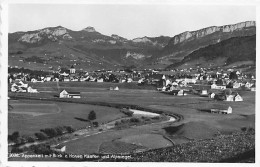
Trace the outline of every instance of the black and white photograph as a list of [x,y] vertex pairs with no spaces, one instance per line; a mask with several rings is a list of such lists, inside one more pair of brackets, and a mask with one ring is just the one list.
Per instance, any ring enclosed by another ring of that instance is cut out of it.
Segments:
[[177,1],[150,1],[146,0],[124,1],[78,1],[38,1],[13,2],[3,1],[1,6],[1,117],[1,162],[5,166],[17,166],[28,163],[32,166],[43,163],[49,166],[54,162],[76,166],[72,163],[99,165],[100,162],[112,162],[116,165],[130,166],[136,162],[144,166],[146,161],[155,164],[162,162],[172,165],[191,163],[209,165],[208,163],[227,165],[241,164],[250,166],[259,164],[256,154],[257,147],[256,116],[257,106],[256,102],[257,54],[257,9],[259,9],[257,1],[231,1],[227,4],[212,1],[206,2],[201,0],[196,3]]

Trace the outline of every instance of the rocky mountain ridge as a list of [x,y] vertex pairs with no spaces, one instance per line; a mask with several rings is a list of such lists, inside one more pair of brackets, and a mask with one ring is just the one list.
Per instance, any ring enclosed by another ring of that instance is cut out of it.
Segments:
[[172,44],[175,45],[191,39],[201,38],[207,35],[209,35],[218,31],[225,33],[225,32],[229,33],[234,31],[238,31],[244,28],[251,27],[255,27],[256,25],[255,21],[245,21],[247,22],[243,22],[231,25],[218,26],[214,26],[205,28],[195,31],[187,31],[182,33],[175,36],[171,39],[170,43],[174,43]]

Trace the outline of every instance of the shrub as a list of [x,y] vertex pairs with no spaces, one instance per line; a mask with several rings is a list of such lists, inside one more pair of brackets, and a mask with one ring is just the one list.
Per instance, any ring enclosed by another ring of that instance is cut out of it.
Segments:
[[129,119],[123,119],[122,118],[121,123],[125,124],[123,123],[128,123],[129,121]]
[[16,54],[23,54],[23,52],[21,51],[17,51]]
[[132,116],[134,112],[127,110],[121,110],[121,112],[130,117]]
[[121,123],[122,122],[116,121],[115,124],[115,126],[119,126]]
[[13,135],[8,135],[8,140],[14,141],[18,139],[20,136],[18,131],[16,131],[11,134]]
[[50,137],[54,137],[57,136],[57,132],[56,129],[52,128],[44,128],[46,129],[42,129],[39,131],[43,132]]
[[96,119],[96,115],[95,111],[92,110],[89,114],[88,117],[89,120],[95,120]]
[[44,135],[46,134],[39,132],[41,133],[35,133],[35,135],[39,140],[43,140],[48,139],[47,135]]
[[11,153],[22,153],[24,150],[20,148],[16,147],[14,147],[13,149],[12,147]]
[[147,121],[151,121],[151,118],[147,117],[143,120]]
[[32,150],[37,154],[50,154],[51,153],[50,146],[44,144],[40,144],[38,145],[34,145],[34,147],[32,147]]
[[62,135],[63,134],[64,128],[62,127],[57,127],[55,128],[56,132],[57,135]]
[[256,130],[252,127],[249,127],[248,130],[250,132],[254,132]]
[[152,119],[157,120],[161,119],[160,118],[159,116],[154,116],[156,117],[152,117]]
[[99,125],[99,123],[98,122],[94,122],[92,123],[94,127],[98,127]]
[[28,142],[35,142],[35,138],[31,136],[30,136],[27,138]]
[[241,129],[244,133],[247,129],[246,127],[242,127]]
[[137,123],[142,121],[138,118],[132,117],[134,118],[130,118],[130,122]]
[[72,133],[76,130],[70,126],[67,126],[65,127],[68,133]]
[[231,95],[232,93],[231,89],[225,89],[224,92],[225,95]]

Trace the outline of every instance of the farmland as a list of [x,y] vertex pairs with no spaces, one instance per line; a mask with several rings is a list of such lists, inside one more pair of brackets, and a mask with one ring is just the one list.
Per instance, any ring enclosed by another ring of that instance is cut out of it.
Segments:
[[[96,111],[97,117],[97,121],[102,122],[110,121],[124,116],[124,114],[120,113],[118,109],[111,108],[107,107],[95,106],[84,104],[75,104],[55,102],[48,103],[46,102],[30,100],[31,101],[25,100],[14,101],[10,100],[8,104],[14,107],[9,113],[9,134],[15,131],[19,131],[22,134],[27,135],[31,135],[35,133],[40,131],[40,129],[47,128],[51,128],[59,126],[65,126],[69,125],[77,129],[88,126],[89,122],[83,120],[87,119],[88,113],[92,110]],[[31,108],[32,105],[35,108]],[[45,106],[48,104],[48,107]],[[38,113],[37,115],[34,113]],[[23,106],[23,108],[20,107]]]
[[[185,143],[195,140],[214,138],[216,134],[230,134],[234,132],[239,131],[244,127],[255,127],[255,92],[243,91],[239,92],[244,98],[244,102],[234,102],[216,101],[208,98],[190,94],[186,96],[175,96],[161,93],[151,89],[142,89],[124,84],[99,84],[95,87],[92,83],[63,83],[59,85],[60,90],[67,89],[81,92],[81,99],[72,99],[67,102],[63,102],[58,98],[54,96],[58,95],[56,83],[38,83],[33,86],[38,88],[41,93],[31,96],[21,93],[14,94],[9,93],[10,98],[9,103],[10,107],[9,114],[9,134],[15,131],[19,131],[22,135],[25,134],[30,135],[39,131],[43,128],[49,128],[69,125],[77,129],[83,128],[90,125],[88,121],[84,121],[87,117],[88,113],[93,109],[97,114],[97,123],[105,124],[127,116],[120,111],[119,105],[136,105],[148,110],[157,111],[162,111],[168,114],[178,114],[184,118],[174,122],[160,122],[148,124],[121,129],[111,129],[100,131],[96,130],[90,131],[85,135],[72,138],[64,143],[66,146],[66,152],[75,154],[108,153],[125,153],[137,152],[141,150],[149,150],[162,148]],[[225,106],[231,106],[234,112],[230,115],[214,114],[203,111],[211,108],[216,105]],[[119,86],[119,91],[110,91],[109,86]]]

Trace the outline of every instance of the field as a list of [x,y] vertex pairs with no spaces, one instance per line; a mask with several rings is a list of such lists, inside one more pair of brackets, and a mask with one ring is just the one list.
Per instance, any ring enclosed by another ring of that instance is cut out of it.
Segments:
[[[180,121],[156,123],[139,126],[134,126],[126,129],[116,130],[112,129],[85,136],[80,136],[76,139],[66,141],[66,152],[77,154],[114,152],[115,153],[127,153],[136,151],[141,149],[146,150],[171,146],[177,144],[186,143],[195,139],[206,139],[213,138],[218,134],[229,134],[236,131],[240,131],[244,127],[255,127],[255,92],[245,91],[238,92],[244,98],[244,102],[231,102],[215,101],[205,97],[200,97],[196,95],[178,96],[174,96],[158,92],[152,89],[143,89],[125,84],[113,84],[99,83],[96,87],[91,83],[61,83],[59,89],[70,89],[70,91],[80,91],[82,98],[76,101],[83,103],[96,103],[136,105],[144,108],[162,111],[169,114],[174,113],[184,116]],[[17,130],[23,134],[31,134],[45,127],[54,127],[64,125],[71,125],[76,128],[86,127],[89,123],[76,118],[87,118],[88,113],[93,109],[97,114],[97,122],[104,123],[118,119],[124,116],[117,108],[86,104],[60,102],[56,101],[54,95],[58,93],[56,90],[56,83],[36,83],[33,87],[45,92],[37,95],[38,99],[43,94],[45,98],[52,98],[51,102],[36,100],[9,100],[12,109],[9,110],[9,134]],[[205,111],[216,106],[226,107],[231,106],[234,112],[230,115],[214,114]],[[112,91],[108,90],[110,86],[115,86],[119,86],[119,91]],[[30,106],[34,106],[39,103],[39,107],[37,110],[25,108]],[[43,106],[48,104],[48,111],[43,110]],[[20,118],[16,115],[24,115]],[[16,114],[21,111],[23,114]],[[16,97],[20,97],[19,93]]]
[[89,125],[89,121],[83,121],[88,119],[88,114],[92,109],[96,112],[97,117],[96,121],[102,123],[110,121],[124,116],[118,109],[106,107],[89,105],[85,104],[76,104],[57,102],[47,102],[36,100],[22,100],[16,101],[10,100],[9,104],[14,108],[9,111],[8,117],[8,123],[9,135],[15,131],[19,131],[23,135],[31,135],[43,128],[53,128],[59,126],[71,126],[77,129],[85,127]]

